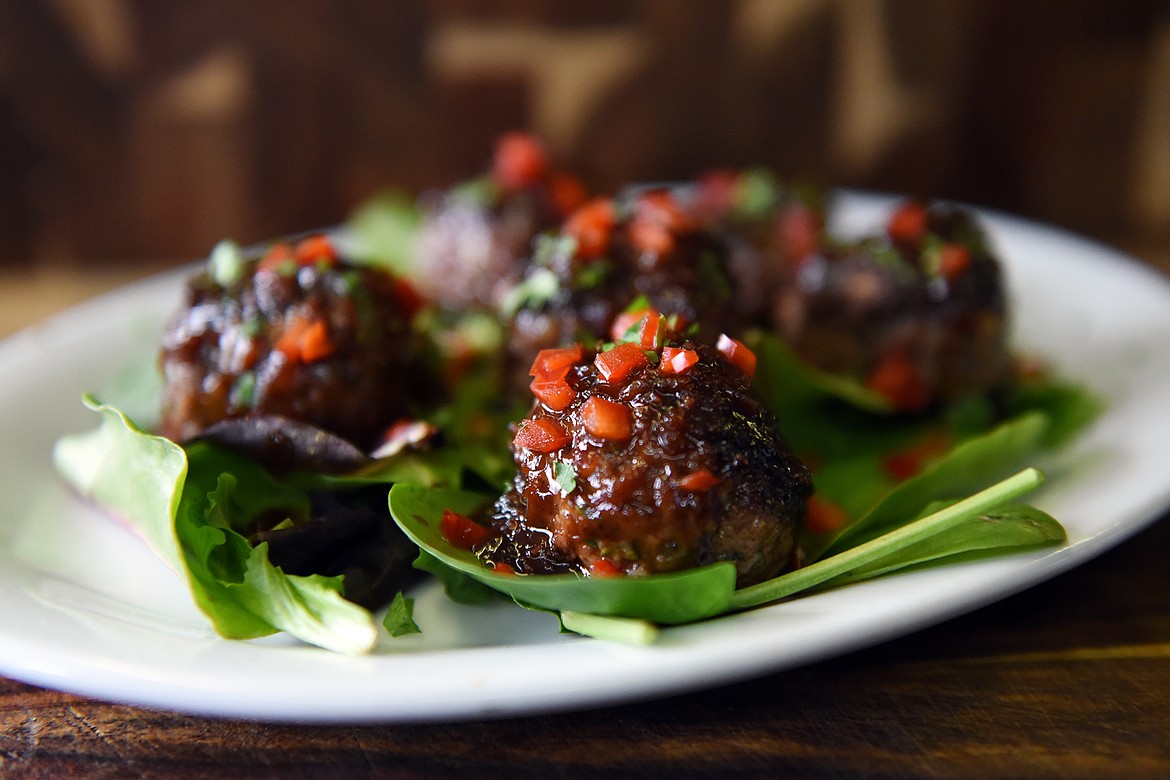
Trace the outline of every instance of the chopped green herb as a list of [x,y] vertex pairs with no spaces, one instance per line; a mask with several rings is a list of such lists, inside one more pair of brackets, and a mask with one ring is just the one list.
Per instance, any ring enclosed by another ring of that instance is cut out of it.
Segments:
[[778,185],[774,176],[766,170],[756,168],[740,173],[733,197],[735,217],[746,220],[762,219],[770,215],[776,207]]
[[546,268],[539,267],[533,269],[525,279],[508,291],[501,305],[501,309],[505,316],[513,316],[522,309],[529,308],[537,309],[543,306],[555,297],[560,289],[560,281],[554,272]]
[[697,270],[699,281],[699,289],[703,291],[710,296],[709,300],[718,300],[728,297],[732,292],[732,285],[721,260],[714,252],[704,251],[699,258]]
[[359,260],[366,265],[385,268],[401,275],[410,276],[414,270],[413,246],[420,225],[420,216],[412,197],[403,192],[391,190],[379,194],[358,208],[346,222],[356,240],[350,261]]
[[414,600],[404,597],[400,591],[395,596],[388,609],[383,621],[383,625],[392,636],[397,638],[402,636],[421,633],[420,629],[413,619]]
[[557,483],[561,489],[563,495],[567,495],[573,492],[576,487],[576,474],[571,464],[563,461],[557,461],[554,468],[554,476]]
[[926,276],[933,277],[940,275],[942,264],[942,251],[945,245],[941,238],[935,234],[929,232],[923,239],[921,253],[921,269]]
[[258,316],[254,316],[242,323],[240,330],[241,333],[250,338],[254,338],[263,332],[266,323],[263,317]]
[[224,239],[216,244],[210,254],[208,261],[210,275],[219,287],[228,288],[235,284],[243,278],[246,267],[246,261],[240,246],[235,242],[229,239]]
[[238,409],[251,408],[255,399],[256,376],[254,372],[248,371],[239,375],[230,391],[229,398],[231,405]]
[[575,272],[575,282],[577,287],[584,290],[590,290],[595,289],[603,283],[613,269],[612,263],[603,257],[578,266]]
[[624,312],[629,313],[636,313],[651,308],[651,303],[647,296],[643,293],[640,293],[625,307]]
[[449,195],[452,199],[460,201],[479,208],[490,208],[498,202],[500,197],[500,190],[489,176],[481,176],[455,185],[450,191]]
[[557,258],[572,258],[577,251],[577,240],[573,236],[562,234],[543,233],[536,236],[533,242],[533,252],[532,263],[538,266],[549,267],[553,266]]

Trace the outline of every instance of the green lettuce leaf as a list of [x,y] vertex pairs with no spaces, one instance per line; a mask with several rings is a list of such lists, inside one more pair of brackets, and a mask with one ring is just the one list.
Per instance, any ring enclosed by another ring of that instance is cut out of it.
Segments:
[[87,397],[86,405],[101,416],[97,430],[62,438],[54,448],[54,463],[62,475],[81,493],[123,518],[146,539],[167,564],[187,580],[195,601],[219,633],[227,638],[248,639],[283,631],[306,642],[346,654],[368,653],[377,642],[377,630],[370,612],[344,599],[340,578],[287,575],[268,561],[266,544],[253,547],[237,530],[260,512],[279,507],[296,513],[305,497],[295,489],[285,490],[255,465],[205,446],[193,447],[190,453],[167,439],[144,432],[118,410]]

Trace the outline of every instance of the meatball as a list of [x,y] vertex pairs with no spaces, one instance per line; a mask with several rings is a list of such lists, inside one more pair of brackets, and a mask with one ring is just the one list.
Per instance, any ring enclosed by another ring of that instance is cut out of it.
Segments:
[[544,351],[535,360],[533,388],[538,400],[529,416],[518,425],[512,448],[518,472],[510,489],[497,501],[492,522],[499,535],[478,552],[488,564],[530,573],[575,571],[590,575],[626,574],[637,575],[675,571],[726,560],[735,564],[739,587],[777,576],[792,560],[795,535],[804,518],[811,489],[810,474],[778,433],[776,419],[747,392],[755,359],[740,342],[723,337],[720,349],[690,342],[648,350],[638,343],[622,342],[607,351],[592,353],[577,347]]
[[970,212],[943,204],[928,208],[912,200],[901,205],[891,217],[885,235],[821,249],[790,265],[790,277],[775,298],[774,319],[779,334],[805,359],[822,370],[856,379],[886,397],[897,411],[914,412],[970,394],[994,390],[1010,379],[1011,361],[1007,346],[1006,302],[998,264],[977,221]]
[[780,183],[768,170],[748,169],[740,171],[717,170],[704,174],[688,187],[684,205],[700,224],[720,237],[727,245],[728,269],[734,292],[736,308],[749,324],[762,326],[768,323],[771,301],[783,280],[783,269],[819,249],[824,243],[824,192],[819,188],[808,185],[797,186]]
[[522,275],[535,235],[560,223],[568,212],[586,200],[586,189],[574,176],[552,168],[538,140],[523,133],[509,133],[498,141],[491,174],[445,191],[426,193],[420,200],[420,223],[414,249],[415,281],[425,298],[449,309],[460,310],[473,306],[496,310],[506,292]]
[[540,350],[581,342],[589,343],[610,338],[617,316],[631,308],[650,306],[691,326],[707,341],[724,331],[737,331],[744,321],[734,302],[726,261],[726,246],[699,226],[680,205],[674,194],[666,189],[644,189],[622,200],[596,199],[574,212],[557,233],[543,236],[536,243],[533,260],[525,281],[514,290],[504,310],[512,317],[508,349],[517,365],[527,366]]
[[316,426],[367,448],[376,442],[386,427],[405,413],[412,396],[412,377],[418,376],[418,352],[409,322],[417,301],[407,285],[382,270],[345,263],[328,237],[317,235],[292,243],[276,242],[260,258],[248,259],[227,243],[217,247],[206,270],[187,281],[185,305],[164,335],[160,361],[165,386],[160,433],[177,441],[189,440],[217,421],[251,415],[273,415]]

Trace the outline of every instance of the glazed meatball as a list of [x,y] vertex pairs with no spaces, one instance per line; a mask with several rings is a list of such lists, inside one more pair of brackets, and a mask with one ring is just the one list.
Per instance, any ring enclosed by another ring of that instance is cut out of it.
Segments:
[[790,564],[796,531],[803,521],[811,488],[809,473],[778,433],[776,421],[748,392],[755,357],[739,342],[723,337],[720,349],[689,342],[653,350],[628,341],[596,354],[577,347],[544,351],[535,360],[533,389],[538,399],[530,415],[518,425],[512,447],[518,471],[512,486],[497,502],[493,522],[499,536],[479,550],[486,563],[532,573],[575,571],[589,575],[644,574],[675,571],[726,560],[735,564],[739,587],[774,577]]
[[727,265],[737,307],[748,324],[762,326],[769,322],[771,302],[783,280],[784,269],[820,249],[825,241],[824,191],[816,186],[783,184],[765,169],[710,171],[685,188],[684,205],[701,226],[719,236],[727,245]]
[[585,188],[574,176],[551,167],[544,149],[535,138],[519,132],[504,135],[497,144],[491,173],[448,190],[425,193],[420,199],[420,223],[414,249],[415,281],[424,297],[448,309],[459,310],[474,306],[495,310],[505,294],[522,276],[534,236],[557,225],[586,198]]
[[532,265],[524,282],[514,290],[505,308],[511,323],[508,349],[517,366],[527,366],[540,350],[579,342],[590,343],[611,338],[615,319],[640,301],[696,330],[699,337],[711,340],[722,331],[737,331],[744,321],[734,302],[726,261],[726,247],[691,218],[668,189],[647,189],[620,200],[596,199],[574,212],[556,234],[542,236],[536,243]]
[[998,264],[975,217],[968,211],[941,204],[928,208],[912,200],[901,205],[891,216],[885,235],[838,246],[827,246],[791,265],[788,281],[776,297],[774,312],[777,330],[804,359],[826,371],[856,379],[886,397],[897,411],[913,412],[966,395],[997,389],[1010,378],[1011,361],[1007,346],[1006,303]]
[[386,427],[405,413],[412,394],[412,377],[418,376],[418,351],[408,321],[418,301],[404,283],[382,270],[345,263],[328,237],[318,235],[293,243],[277,242],[258,258],[248,259],[225,243],[216,249],[206,270],[187,281],[185,305],[164,335],[160,361],[165,387],[160,433],[177,441],[187,440],[218,421],[252,415],[277,416],[313,425],[367,448],[378,440]]

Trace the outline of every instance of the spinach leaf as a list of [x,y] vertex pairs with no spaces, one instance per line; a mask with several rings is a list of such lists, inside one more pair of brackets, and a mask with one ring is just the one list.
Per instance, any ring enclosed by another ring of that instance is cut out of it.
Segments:
[[400,483],[391,488],[389,499],[391,514],[404,532],[430,556],[452,569],[524,603],[551,610],[640,619],[663,624],[687,623],[724,612],[734,589],[735,569],[731,563],[720,563],[683,572],[641,577],[587,578],[571,574],[557,575],[523,575],[498,573],[487,570],[471,552],[454,547],[441,535],[440,520],[446,508],[464,515],[475,515],[492,497],[460,490],[431,489]]
[[440,521],[445,508],[467,515],[481,510],[487,497],[464,491],[441,491],[399,484],[390,491],[390,510],[401,527],[433,560],[528,605],[559,612],[565,629],[628,642],[651,641],[656,633],[639,621],[663,624],[690,622],[779,600],[813,587],[857,581],[947,558],[1050,545],[1065,540],[1064,530],[1054,519],[1028,506],[1004,506],[1042,483],[1042,473],[1027,468],[979,492],[929,511],[927,515],[833,556],[755,586],[734,591],[735,573],[733,565],[724,562],[680,573],[618,578],[585,578],[572,575],[505,575],[487,570],[472,553],[453,547],[441,536]]
[[1006,506],[983,513],[907,547],[897,553],[857,568],[848,574],[833,578],[828,584],[838,586],[851,582],[883,576],[894,571],[920,567],[926,564],[951,563],[982,558],[1008,551],[1018,552],[1061,544],[1067,540],[1067,533],[1061,524],[1049,515],[1031,506],[1019,504]]
[[1040,485],[1044,477],[1036,469],[1027,469],[966,498],[947,505],[921,518],[844,551],[763,583],[736,591],[729,607],[738,610],[769,603],[821,585],[865,579],[952,555],[967,553],[975,550],[1004,549],[1063,541],[1064,535],[1058,524],[1036,509],[1006,510],[1001,507]]
[[1003,424],[984,435],[967,440],[918,473],[895,487],[856,521],[848,525],[820,552],[805,550],[817,557],[836,554],[888,532],[909,519],[918,516],[932,502],[959,499],[1010,474],[1038,452],[1049,421],[1044,415],[1033,413]]
[[[895,410],[890,400],[853,379],[824,371],[803,360],[777,334],[754,330],[745,338],[758,357],[757,384],[768,385],[763,392],[769,398],[785,398],[798,403],[806,401],[810,396],[827,396],[872,413],[892,415]],[[766,372],[760,372],[759,363],[767,367]]]

